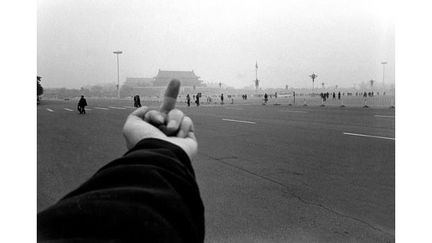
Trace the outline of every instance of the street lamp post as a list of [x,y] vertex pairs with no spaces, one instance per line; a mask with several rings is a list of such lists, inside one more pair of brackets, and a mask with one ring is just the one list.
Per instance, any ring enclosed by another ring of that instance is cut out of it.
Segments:
[[314,90],[314,83],[315,79],[319,76],[314,73],[311,75],[308,76],[311,77],[313,85],[312,90]]
[[382,81],[384,86],[385,82],[384,84],[385,70],[385,65],[388,63],[384,61],[385,62],[381,62],[381,63],[383,66],[383,76],[382,80],[384,81]]
[[118,81],[117,88],[118,98],[120,98],[119,83],[119,54],[122,54],[122,51],[115,51],[112,53],[116,54],[117,60],[117,77]]
[[256,74],[255,85],[257,91],[259,87],[259,81],[257,77],[257,73],[258,69],[257,60],[256,62],[256,67],[255,65],[256,70]]

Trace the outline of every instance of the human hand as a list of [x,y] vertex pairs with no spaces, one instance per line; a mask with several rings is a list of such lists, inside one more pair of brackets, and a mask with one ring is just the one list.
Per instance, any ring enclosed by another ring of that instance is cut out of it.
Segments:
[[180,89],[180,81],[173,79],[168,85],[165,94],[164,99],[161,106],[160,111],[153,110],[149,110],[148,107],[141,107],[130,114],[127,119],[123,128],[123,132],[126,142],[127,148],[130,149],[136,145],[141,140],[147,138],[157,138],[174,144],[182,148],[188,155],[191,159],[197,152],[198,146],[194,132],[193,123],[191,119],[183,114],[180,110],[175,109],[176,100]]

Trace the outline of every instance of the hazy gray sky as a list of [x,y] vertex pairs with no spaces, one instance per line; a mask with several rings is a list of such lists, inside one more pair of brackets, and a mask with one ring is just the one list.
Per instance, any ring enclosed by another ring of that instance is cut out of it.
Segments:
[[241,1],[237,0],[221,1],[144,1],[120,0],[116,1],[100,0],[38,0],[38,34],[37,39],[38,75],[43,76],[43,87],[62,87],[77,88],[89,84],[117,82],[116,59],[113,50],[120,50],[124,52],[120,57],[120,83],[127,77],[154,77],[158,70],[192,70],[206,82],[222,82],[235,87],[251,86],[255,77],[255,62],[258,61],[258,75],[263,87],[311,87],[310,75],[313,71],[319,76],[316,82],[349,87],[356,83],[372,79],[382,82],[382,61],[386,60],[386,83],[394,83],[394,20],[390,1],[346,1],[342,0],[322,1],[303,0],[299,1]]

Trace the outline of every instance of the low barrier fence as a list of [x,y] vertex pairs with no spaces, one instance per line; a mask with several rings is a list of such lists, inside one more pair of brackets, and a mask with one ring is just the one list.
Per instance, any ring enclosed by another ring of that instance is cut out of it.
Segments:
[[387,107],[394,108],[395,106],[395,96],[374,96],[370,97],[354,96],[341,96],[340,99],[337,97],[335,98],[331,97],[324,99],[318,96],[313,97],[309,96],[301,96],[295,97],[292,96],[288,97],[284,97],[272,98],[268,100],[267,104],[285,105],[298,106],[319,106],[326,107],[324,106],[358,107],[362,107],[366,108],[371,107],[379,107],[383,108]]

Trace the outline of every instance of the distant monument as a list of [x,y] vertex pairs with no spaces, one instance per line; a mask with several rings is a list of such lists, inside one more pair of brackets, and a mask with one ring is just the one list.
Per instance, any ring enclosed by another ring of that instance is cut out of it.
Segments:
[[257,74],[258,66],[256,61],[256,67],[255,65],[256,70],[256,74],[255,85],[256,90],[258,90],[259,86],[259,81],[257,77]]

